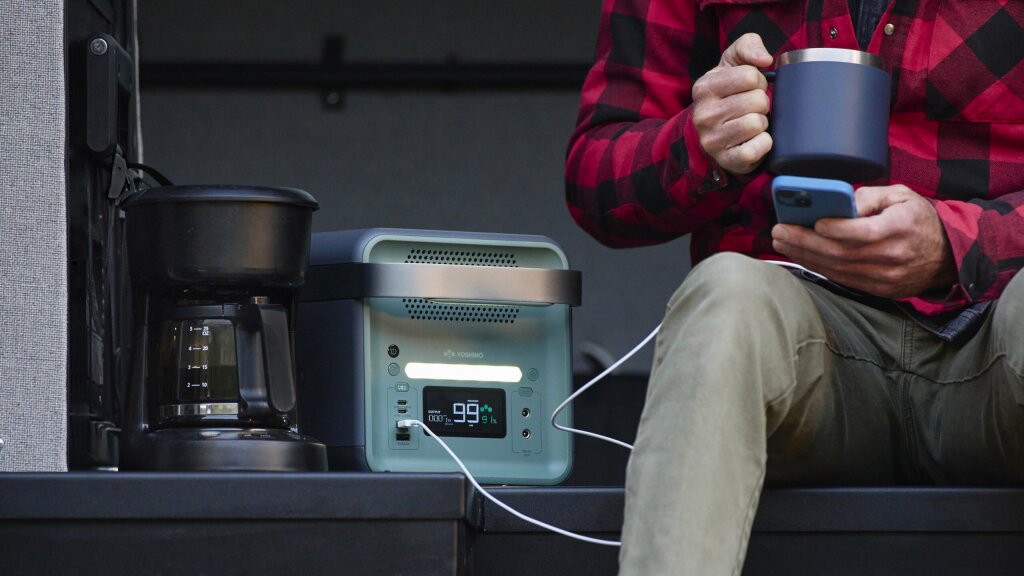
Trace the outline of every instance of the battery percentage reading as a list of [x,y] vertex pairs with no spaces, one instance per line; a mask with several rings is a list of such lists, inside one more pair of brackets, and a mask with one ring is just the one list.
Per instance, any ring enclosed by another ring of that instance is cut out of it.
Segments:
[[487,404],[480,405],[478,400],[471,399],[464,402],[454,402],[452,406],[453,422],[471,425],[478,424],[496,423],[496,420],[488,414],[493,412],[493,408]]

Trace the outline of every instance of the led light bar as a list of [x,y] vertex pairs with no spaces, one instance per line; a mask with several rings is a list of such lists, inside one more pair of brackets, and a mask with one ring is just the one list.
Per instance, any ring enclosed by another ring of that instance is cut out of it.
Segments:
[[406,365],[405,370],[408,377],[413,379],[434,380],[467,381],[515,383],[522,381],[522,372],[519,367],[512,366],[461,364],[425,363],[411,362]]

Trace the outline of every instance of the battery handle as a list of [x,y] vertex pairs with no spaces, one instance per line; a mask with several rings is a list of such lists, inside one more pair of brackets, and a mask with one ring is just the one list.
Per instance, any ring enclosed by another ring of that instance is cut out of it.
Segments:
[[430,300],[463,302],[476,304],[489,303],[536,305],[565,304],[578,307],[582,301],[581,287],[582,276],[581,271],[540,268],[463,266],[465,265],[408,263],[350,263],[315,267],[315,274],[309,274],[300,299],[305,302],[344,299],[377,298],[417,298]]

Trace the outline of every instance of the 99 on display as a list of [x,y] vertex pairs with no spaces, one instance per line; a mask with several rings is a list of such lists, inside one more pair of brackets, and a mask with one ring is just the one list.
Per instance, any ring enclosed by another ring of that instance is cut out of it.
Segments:
[[424,411],[427,425],[439,436],[477,437],[486,438],[502,438],[506,436],[505,412],[505,393],[504,389],[447,387],[424,387],[423,396]]

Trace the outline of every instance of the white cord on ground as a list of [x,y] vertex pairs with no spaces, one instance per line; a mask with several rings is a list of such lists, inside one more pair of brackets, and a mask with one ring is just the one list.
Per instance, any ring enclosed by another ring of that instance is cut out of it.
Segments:
[[621,542],[594,538],[574,533],[551,525],[535,519],[519,512],[502,502],[492,495],[479,484],[458,456],[450,449],[448,445],[420,420],[411,419],[397,421],[397,428],[410,428],[418,425],[441,446],[456,463],[472,484],[478,490],[488,499],[511,514],[520,519],[545,529],[562,535],[589,543],[611,546],[621,546]]
[[613,438],[590,432],[560,425],[555,422],[556,416],[570,403],[585,391],[608,375],[640,350],[656,336],[661,327],[660,323],[652,332],[629,352],[587,383],[561,403],[553,412],[550,420],[552,425],[557,429],[572,433],[586,436],[612,443],[632,451],[632,445]]

